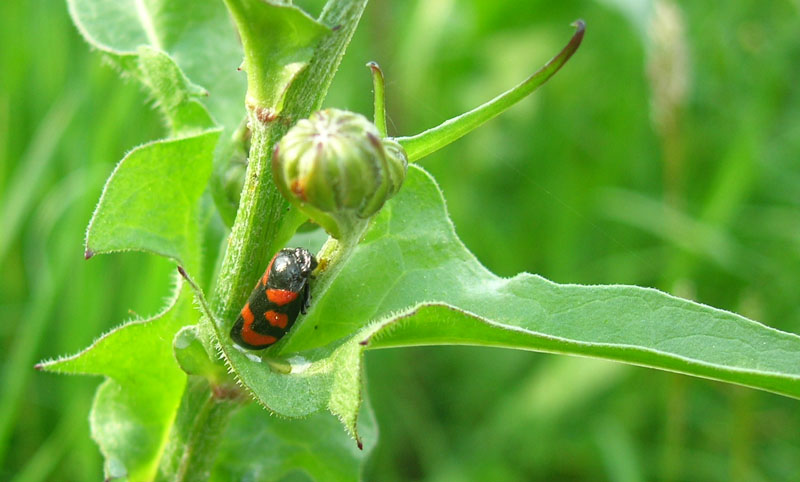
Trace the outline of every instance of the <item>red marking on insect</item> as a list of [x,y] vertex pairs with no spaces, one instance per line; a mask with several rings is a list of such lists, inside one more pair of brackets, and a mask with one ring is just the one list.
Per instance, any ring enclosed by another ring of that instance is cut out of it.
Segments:
[[267,289],[266,294],[269,301],[281,306],[285,305],[293,301],[297,298],[298,294],[299,293],[286,290],[278,289]]
[[245,323],[245,326],[248,327],[252,324],[254,320],[254,316],[251,310],[248,302],[244,306],[241,311],[241,315]]
[[288,322],[288,318],[287,314],[275,312],[275,311],[270,310],[265,312],[265,316],[266,320],[270,323],[270,325],[278,327],[282,329],[286,328]]
[[245,342],[254,346],[267,346],[272,344],[276,342],[277,338],[267,335],[263,335],[249,329],[249,327],[245,327],[242,331],[242,338]]
[[252,329],[252,325],[254,321],[254,316],[249,306],[248,302],[241,312],[244,323],[241,332],[242,339],[248,344],[256,346],[268,345],[276,342],[277,338],[267,335],[260,334]]

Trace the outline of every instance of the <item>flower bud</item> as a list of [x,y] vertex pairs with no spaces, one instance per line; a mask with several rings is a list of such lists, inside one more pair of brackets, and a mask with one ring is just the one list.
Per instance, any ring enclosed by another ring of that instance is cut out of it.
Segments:
[[382,142],[387,155],[389,179],[390,183],[389,193],[389,198],[398,192],[405,178],[408,167],[408,161],[406,152],[400,144],[392,139],[384,138]]
[[315,112],[310,118],[299,121],[279,142],[273,155],[272,168],[276,184],[285,196],[335,237],[341,237],[343,229],[360,219],[367,219],[376,213],[390,197],[396,193],[403,181],[407,167],[407,159],[401,146],[393,141],[382,139],[376,127],[364,117],[355,113],[334,109]]

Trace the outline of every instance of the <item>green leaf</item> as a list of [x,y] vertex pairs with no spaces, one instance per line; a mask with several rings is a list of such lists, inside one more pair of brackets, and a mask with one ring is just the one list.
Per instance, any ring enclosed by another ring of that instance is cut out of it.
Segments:
[[200,256],[198,218],[199,201],[210,175],[213,153],[220,132],[216,130],[180,139],[150,142],[133,150],[121,161],[108,180],[87,231],[86,250],[87,258],[95,254],[126,250],[140,250],[171,258],[184,267],[193,276],[199,276]]
[[326,407],[343,421],[350,432],[355,435],[361,394],[361,357],[364,349],[419,345],[452,344],[495,346],[546,352],[593,356],[745,385],[800,398],[800,336],[775,330],[735,314],[682,299],[651,289],[631,286],[598,286],[560,285],[526,273],[506,280],[487,271],[459,240],[447,215],[442,196],[432,178],[417,166],[411,166],[403,189],[385,206],[361,242],[324,293],[313,291],[310,312],[300,320],[281,349],[289,368],[280,369],[274,358],[259,358],[222,345],[237,375],[265,407],[288,416],[298,416]]
[[581,19],[572,24],[576,27],[576,32],[566,46],[540,69],[521,83],[480,106],[456,117],[448,120],[435,127],[413,136],[395,138],[407,152],[409,162],[418,160],[455,141],[506,110],[533,92],[550,79],[571,57],[579,47],[583,38],[585,30],[585,24]]
[[198,99],[209,95],[204,89],[191,83],[170,56],[165,53],[147,46],[141,46],[138,50],[139,79],[147,86],[154,97],[157,105],[164,114],[173,135],[177,136],[190,134],[214,127],[214,123],[205,107]]
[[259,115],[267,119],[280,112],[285,94],[295,77],[308,63],[320,38],[330,30],[296,7],[263,0],[225,0],[239,31],[244,50],[244,69],[247,73],[248,81],[247,104],[253,107],[267,109]]
[[371,409],[367,406],[362,409],[364,422],[362,426],[365,442],[361,451],[342,430],[339,421],[329,414],[322,412],[300,420],[288,420],[270,416],[254,403],[236,413],[219,449],[216,465],[212,471],[211,481],[257,480],[262,481],[286,480],[287,475],[296,472],[304,472],[310,480],[329,481],[346,481],[359,480],[363,465],[375,444],[377,431]]
[[91,45],[105,53],[125,71],[139,78],[139,49],[142,45],[169,54],[188,78],[206,88],[210,94],[205,102],[214,118],[231,131],[239,124],[244,114],[242,100],[245,90],[245,78],[235,70],[242,55],[240,46],[224,5],[220,1],[168,0],[68,0],[69,11],[75,24],[83,36]]
[[191,375],[197,375],[206,379],[211,383],[218,386],[232,381],[220,360],[216,357],[216,353],[210,355],[205,347],[211,343],[203,343],[198,325],[184,326],[176,335],[173,344],[176,361],[184,372]]
[[131,481],[153,480],[186,383],[186,376],[175,363],[170,345],[166,340],[171,340],[179,329],[196,318],[192,305],[191,290],[179,288],[180,294],[164,312],[150,319],[131,321],[103,336],[87,349],[74,356],[41,364],[36,367],[58,373],[101,375],[109,377],[98,387],[90,417],[91,432],[105,458],[105,470],[107,478],[127,476]]

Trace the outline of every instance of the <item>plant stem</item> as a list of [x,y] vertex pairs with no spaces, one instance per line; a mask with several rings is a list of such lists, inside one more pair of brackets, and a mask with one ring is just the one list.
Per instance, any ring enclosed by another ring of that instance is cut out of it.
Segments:
[[252,133],[250,155],[240,206],[232,229],[212,304],[219,320],[230,320],[244,303],[268,256],[275,248],[273,244],[277,237],[283,215],[288,208],[288,204],[279,193],[273,182],[269,164],[274,143],[269,125],[262,124],[251,111],[250,122]]
[[[193,426],[194,430],[190,435],[182,463],[176,476],[176,481],[185,481],[208,480],[215,457],[201,457],[211,453],[217,453],[218,443],[222,437],[230,419],[234,413],[233,409],[238,408],[242,404],[228,400],[219,400],[210,395],[206,400],[196,418]],[[196,456],[195,452],[200,453],[200,457]]]
[[347,46],[368,0],[330,0],[318,20],[334,30],[320,42],[307,68],[299,74],[287,93],[281,114],[275,121],[263,123],[251,115],[252,140],[248,167],[239,209],[229,240],[229,244],[217,284],[213,306],[219,319],[223,321],[230,320],[245,302],[255,281],[265,266],[268,258],[277,248],[274,244],[279,233],[284,214],[288,209],[288,203],[282,198],[274,184],[269,167],[272,151],[276,143],[297,120],[307,117],[321,105]]
[[235,409],[241,406],[243,401],[239,392],[229,392],[211,389],[207,380],[197,376],[190,376],[180,406],[187,409],[179,411],[159,472],[159,479],[165,480],[184,481],[207,480],[210,474],[218,444]]
[[[275,187],[269,165],[275,144],[297,120],[307,117],[321,106],[330,84],[364,10],[368,0],[329,0],[318,20],[332,29],[331,33],[322,39],[306,69],[299,74],[287,93],[280,116],[270,121],[260,120],[254,112],[248,112],[252,138],[244,187],[211,305],[215,319],[210,323],[224,355],[230,346],[227,339],[227,329],[238,310],[245,302],[257,278],[263,270],[270,255],[277,249],[287,230],[296,220],[294,216],[286,216],[289,206]],[[170,444],[177,444],[181,453],[180,463],[176,470],[166,470],[166,474],[172,473],[180,480],[207,480],[218,448],[217,442],[233,412],[242,403],[221,400],[210,393],[206,384],[205,391],[206,400],[198,413],[196,397],[184,396],[177,417],[186,421],[185,431],[191,435],[185,444],[180,444],[181,430],[172,430]],[[186,392],[197,390],[191,380]]]

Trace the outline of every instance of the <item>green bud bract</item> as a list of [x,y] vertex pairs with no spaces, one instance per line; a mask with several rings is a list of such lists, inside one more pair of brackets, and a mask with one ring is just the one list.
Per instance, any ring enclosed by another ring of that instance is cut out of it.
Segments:
[[382,139],[376,127],[362,115],[336,109],[326,109],[315,113],[308,119],[301,120],[289,130],[276,147],[272,162],[273,174],[277,186],[286,197],[337,238],[353,219],[367,219],[376,213],[390,197],[398,191],[405,177],[407,166],[407,158],[400,144],[388,139]]
[[408,167],[408,161],[406,152],[400,144],[392,139],[384,138],[382,141],[387,157],[387,161],[390,186],[390,193],[389,197],[393,196],[400,188],[405,178]]

